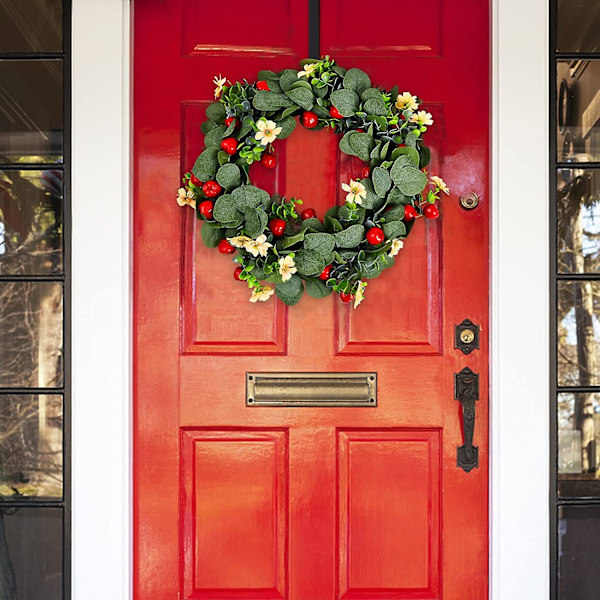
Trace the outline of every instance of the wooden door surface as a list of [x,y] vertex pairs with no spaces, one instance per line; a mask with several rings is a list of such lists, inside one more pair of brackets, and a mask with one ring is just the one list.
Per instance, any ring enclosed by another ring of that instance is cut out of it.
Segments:
[[[180,210],[173,192],[203,146],[199,125],[212,98],[214,75],[255,81],[257,70],[295,68],[308,54],[309,26],[308,1],[207,3],[196,0],[135,0],[134,15],[134,596],[137,600],[210,599],[368,600],[411,599],[482,600],[487,597],[488,545],[488,295],[489,19],[487,2],[465,0],[459,6],[447,0],[425,0],[415,5],[326,0],[320,2],[320,52],[334,57],[342,66],[363,68],[375,84],[389,89],[395,84],[420,96],[436,122],[426,134],[432,149],[431,172],[442,176],[453,192],[442,200],[439,221],[418,220],[393,268],[369,284],[367,300],[354,311],[333,296],[318,300],[305,296],[298,305],[288,308],[277,299],[251,305],[247,287],[233,278],[231,258],[203,247],[198,238],[199,223],[191,210]],[[360,174],[361,162],[338,152],[338,137],[328,130],[310,131],[298,127],[291,137],[277,143],[278,165],[274,171],[253,169],[254,182],[274,192],[301,198],[322,217],[328,207],[342,200],[340,183]],[[377,405],[361,407],[270,407],[246,405],[246,372],[377,372]],[[479,466],[468,473],[457,467],[457,447],[463,443],[461,404],[454,399],[454,375],[467,366],[480,375],[474,442],[479,448]],[[454,326],[467,318],[481,326],[481,348],[466,356],[454,347]],[[457,198],[474,191],[482,201],[474,211],[462,210]]]

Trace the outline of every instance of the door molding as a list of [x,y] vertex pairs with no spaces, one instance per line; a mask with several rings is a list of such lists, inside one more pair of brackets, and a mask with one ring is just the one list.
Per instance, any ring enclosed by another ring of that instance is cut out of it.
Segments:
[[[74,598],[124,600],[131,597],[131,368],[130,173],[129,154],[130,144],[129,3],[125,0],[73,0],[72,146],[73,150],[73,318],[72,329],[73,375],[73,547],[72,584]],[[549,586],[549,527],[548,476],[549,458],[548,348],[548,8],[546,0],[493,0],[492,147],[492,315],[490,531],[491,600],[547,598]],[[527,120],[527,152],[526,171],[513,141],[523,135],[523,123],[513,116],[520,110]]]

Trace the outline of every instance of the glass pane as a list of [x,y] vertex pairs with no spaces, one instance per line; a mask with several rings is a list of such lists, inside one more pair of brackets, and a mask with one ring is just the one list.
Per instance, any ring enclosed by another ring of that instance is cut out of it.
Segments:
[[600,160],[600,61],[578,60],[557,62],[557,121],[558,125],[557,136],[557,160],[564,162],[591,162]]
[[600,323],[598,318],[600,311],[600,282],[579,281],[575,282],[560,281],[558,285],[558,329],[557,333],[558,343],[558,384],[566,386],[581,385],[595,385],[600,384]]
[[598,541],[600,537],[600,506],[563,506],[559,508],[558,521],[558,549],[559,561],[558,568],[559,600],[590,600],[598,598],[598,591],[600,587],[600,570],[598,566]]
[[558,491],[560,497],[587,497],[600,495],[600,482],[597,478],[600,472],[600,393],[562,393],[558,395]]
[[58,52],[62,50],[62,0],[1,0],[0,5],[0,52]]
[[36,61],[24,61],[0,60],[0,162],[35,162],[54,163],[62,161],[63,145],[63,91],[62,60]]
[[62,497],[62,475],[63,404],[61,395],[0,395],[0,496],[22,499],[24,497]]
[[63,295],[62,284],[53,282],[2,282],[0,286],[0,387],[57,387],[62,385],[63,377]]
[[44,274],[61,273],[63,268],[63,239],[62,200],[63,194],[62,171],[46,171],[0,170],[0,275],[11,274]]
[[557,175],[557,222],[558,245],[558,272],[563,273],[595,273],[600,272],[600,170],[560,169]]
[[63,543],[62,534],[63,520],[62,509],[54,508],[34,509],[5,509],[0,512],[0,598],[8,600],[59,600],[63,599],[62,590]]
[[600,3],[596,0],[558,0],[558,30],[557,51],[562,52],[594,52],[600,50],[600,37],[597,33],[600,29]]

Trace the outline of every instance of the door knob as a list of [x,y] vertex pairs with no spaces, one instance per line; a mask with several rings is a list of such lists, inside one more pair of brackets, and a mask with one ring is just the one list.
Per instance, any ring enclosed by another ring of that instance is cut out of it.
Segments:
[[479,375],[474,373],[470,368],[466,367],[458,373],[454,373],[454,392],[455,400],[461,401],[463,428],[464,444],[457,447],[457,466],[468,473],[474,468],[478,467],[478,447],[473,445],[476,411],[476,402],[479,398]]

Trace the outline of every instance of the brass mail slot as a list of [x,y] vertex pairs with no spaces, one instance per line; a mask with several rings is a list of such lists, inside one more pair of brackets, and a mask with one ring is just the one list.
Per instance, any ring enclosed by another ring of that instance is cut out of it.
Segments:
[[246,373],[246,406],[332,406],[336,407],[345,406],[377,406],[377,373],[361,372],[313,373],[308,372],[286,373]]

